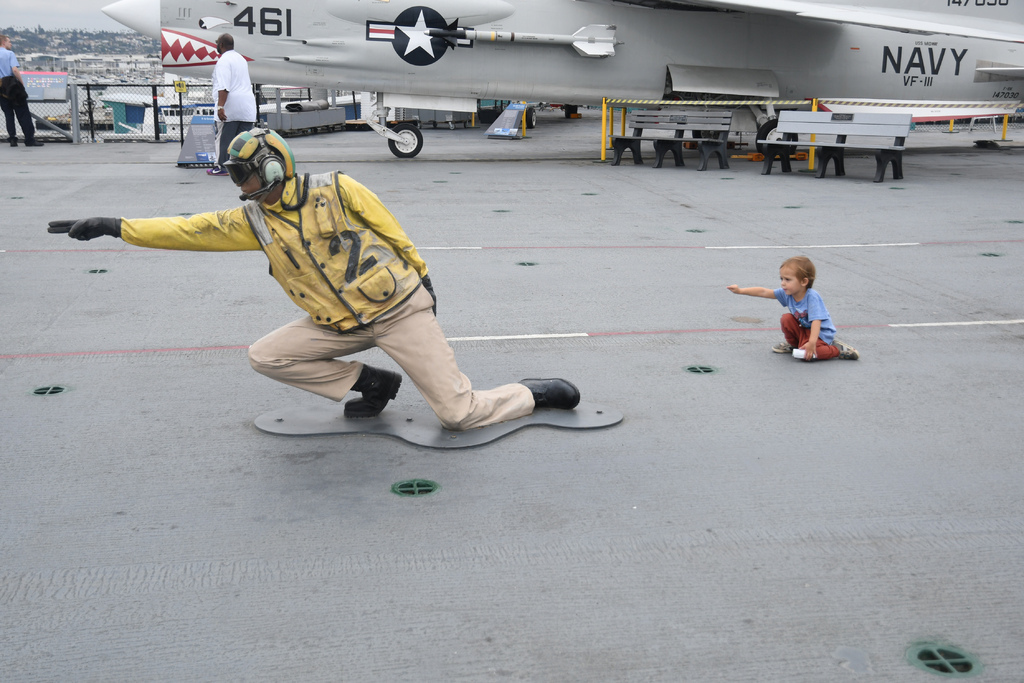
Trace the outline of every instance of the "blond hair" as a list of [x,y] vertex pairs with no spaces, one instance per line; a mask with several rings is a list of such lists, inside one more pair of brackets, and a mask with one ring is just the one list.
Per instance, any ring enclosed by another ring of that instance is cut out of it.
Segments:
[[787,259],[781,264],[780,269],[788,267],[794,271],[799,282],[805,279],[808,280],[807,289],[812,288],[816,277],[816,270],[814,265],[809,258],[802,256],[795,256]]

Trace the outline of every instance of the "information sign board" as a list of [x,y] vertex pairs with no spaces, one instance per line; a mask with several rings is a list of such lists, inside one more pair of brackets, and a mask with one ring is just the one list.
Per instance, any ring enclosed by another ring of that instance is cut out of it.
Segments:
[[212,166],[217,164],[218,150],[216,140],[216,126],[213,116],[202,116],[196,115],[191,118],[191,122],[177,161],[178,166]]
[[29,101],[38,102],[64,102],[68,100],[68,74],[64,72],[32,72],[25,71],[21,72]]
[[499,139],[513,139],[522,138],[524,134],[522,127],[523,112],[526,108],[526,104],[521,102],[516,102],[510,104],[495,120],[487,132],[488,138]]

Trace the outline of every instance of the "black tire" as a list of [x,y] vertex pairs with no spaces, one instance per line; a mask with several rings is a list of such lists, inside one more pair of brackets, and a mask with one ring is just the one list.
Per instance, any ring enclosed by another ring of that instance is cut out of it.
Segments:
[[390,129],[401,136],[404,140],[398,141],[388,139],[388,144],[389,148],[394,155],[399,158],[411,158],[416,156],[421,150],[423,146],[423,137],[421,132],[416,126],[406,123],[400,123]]
[[766,140],[771,133],[777,128],[778,122],[778,117],[770,118],[758,127],[755,142],[756,148],[759,153],[764,154],[765,152],[765,145],[756,142],[756,140]]
[[537,115],[535,107],[528,107],[526,110],[526,128],[531,130],[536,128],[537,122]]
[[503,110],[495,108],[486,108],[484,109],[479,109],[478,112],[477,117],[481,124],[491,124],[496,120]]

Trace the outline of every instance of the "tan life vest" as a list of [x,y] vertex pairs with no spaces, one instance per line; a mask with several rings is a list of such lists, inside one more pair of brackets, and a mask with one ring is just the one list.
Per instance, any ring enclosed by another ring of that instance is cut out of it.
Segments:
[[[354,212],[347,211],[339,187],[338,173],[329,173],[303,177],[308,189],[308,197],[298,209],[298,224],[276,213],[267,211],[257,202],[250,202],[244,208],[249,224],[271,264],[271,274],[296,304],[308,313],[316,323],[343,331],[373,322],[410,297],[420,284],[420,277],[412,266],[397,255],[392,247]],[[300,179],[296,177],[293,195],[300,195]]]

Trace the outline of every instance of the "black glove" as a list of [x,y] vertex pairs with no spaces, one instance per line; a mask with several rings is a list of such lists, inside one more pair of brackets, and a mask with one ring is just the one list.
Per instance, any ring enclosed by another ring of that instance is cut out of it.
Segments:
[[69,237],[84,241],[90,240],[105,235],[121,238],[121,218],[94,217],[79,220],[61,220],[49,222],[48,232],[56,234],[67,233]]
[[429,275],[424,275],[421,279],[422,285],[427,291],[430,295],[434,303],[432,307],[432,311],[436,317],[436,310],[437,298],[433,290],[431,281]]

